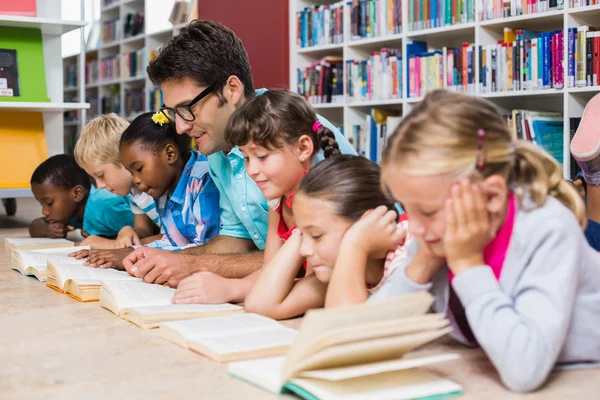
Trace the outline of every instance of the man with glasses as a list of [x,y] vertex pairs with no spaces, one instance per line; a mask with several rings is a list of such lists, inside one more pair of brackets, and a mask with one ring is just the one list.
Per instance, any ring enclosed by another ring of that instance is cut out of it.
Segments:
[[[166,283],[175,288],[183,278],[199,272],[211,272],[227,278],[242,278],[261,268],[267,232],[268,214],[267,201],[251,178],[246,174],[244,158],[238,149],[225,141],[224,134],[229,117],[246,99],[264,92],[266,90],[254,90],[247,54],[241,42],[232,31],[220,24],[209,21],[193,21],[164,47],[156,59],[149,64],[147,71],[154,84],[160,85],[165,101],[160,110],[175,126],[178,133],[187,135],[195,141],[199,152],[208,156],[210,173],[220,192],[221,222],[220,234],[204,245],[177,253],[171,253],[154,249],[140,248],[126,258],[124,264],[130,273],[144,278],[147,282]],[[332,124],[320,116],[320,121],[334,132],[342,153],[356,154],[354,149]],[[315,155],[315,162],[321,161],[323,157],[322,151]],[[219,300],[212,298],[213,303]]]

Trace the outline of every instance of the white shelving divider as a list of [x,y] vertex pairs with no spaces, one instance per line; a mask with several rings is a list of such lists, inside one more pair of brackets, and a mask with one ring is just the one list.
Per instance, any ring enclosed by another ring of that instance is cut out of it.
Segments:
[[[479,82],[479,46],[496,43],[502,36],[503,28],[539,30],[563,30],[565,34],[563,67],[566,86],[568,47],[568,29],[582,25],[600,26],[600,5],[574,8],[569,7],[568,1],[564,1],[564,9],[491,20],[479,21],[481,2],[475,1],[475,22],[414,31],[408,31],[409,2],[414,0],[402,0],[402,33],[392,35],[352,41],[349,35],[349,17],[344,15],[344,42],[340,44],[299,48],[296,42],[297,35],[296,12],[316,5],[336,3],[340,0],[289,0],[290,90],[297,91],[297,68],[305,68],[322,57],[330,55],[343,56],[344,61],[355,59],[366,59],[371,52],[384,47],[402,49],[403,63],[402,99],[378,100],[363,102],[348,102],[345,83],[344,86],[344,101],[336,104],[313,104],[315,110],[343,128],[348,136],[353,125],[363,123],[366,115],[372,107],[382,107],[402,110],[402,114],[406,115],[422,98],[406,98],[407,78],[407,61],[405,57],[408,40],[425,40],[430,48],[438,48],[459,44],[463,41],[475,44],[474,69],[475,82]],[[595,94],[600,93],[600,86],[576,88],[551,89],[535,91],[515,91],[496,93],[483,93],[477,84],[476,92],[471,94],[483,97],[497,104],[500,108],[508,110],[515,108],[562,112],[564,117],[564,158],[563,168],[566,179],[570,176],[569,150],[570,138],[570,118],[581,117],[586,104]]]
[[[11,16],[5,15],[0,16],[0,26],[34,29],[39,29],[42,34],[44,61],[44,66],[46,77],[46,89],[50,102],[6,102],[0,101],[0,111],[42,112],[48,152],[50,156],[64,152],[63,131],[64,127],[62,112],[66,110],[85,109],[90,105],[83,102],[64,102],[63,79],[63,65],[61,55],[61,35],[68,32],[81,28],[86,25],[85,21],[61,20],[61,0],[37,0],[36,17]],[[6,189],[0,189],[0,198],[32,197],[31,189],[13,188]]]
[[[108,20],[116,17],[120,17],[121,32],[124,33],[123,25],[126,15],[133,12],[144,12],[144,32],[133,37],[123,38],[107,43],[101,43],[98,48],[86,51],[86,58],[95,58],[99,60],[112,55],[121,55],[121,75],[113,79],[85,84],[85,98],[98,97],[97,109],[90,110],[91,116],[102,114],[102,98],[113,91],[119,93],[120,99],[120,109],[118,114],[129,121],[133,120],[139,113],[127,115],[125,111],[125,94],[127,89],[143,89],[145,92],[143,112],[149,111],[149,94],[154,87],[148,78],[145,69],[149,61],[151,51],[162,46],[187,23],[180,24],[173,26],[168,19],[174,0],[121,0],[100,9],[100,21]],[[144,72],[141,76],[126,77],[124,54],[132,51],[143,50],[144,58]],[[69,121],[68,129],[80,129],[86,121],[81,125]],[[65,57],[64,65],[76,63],[75,57]],[[73,95],[73,88],[65,88],[65,95]]]

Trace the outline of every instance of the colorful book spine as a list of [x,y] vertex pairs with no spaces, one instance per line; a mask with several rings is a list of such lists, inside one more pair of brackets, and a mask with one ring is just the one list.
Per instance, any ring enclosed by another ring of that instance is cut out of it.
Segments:
[[403,81],[402,68],[402,60],[399,49],[384,48],[379,51],[372,53],[370,59],[361,61],[351,60],[346,60],[346,91],[348,98],[348,102],[356,102],[376,100],[383,100],[400,99],[402,96]]
[[482,21],[532,14],[563,9],[564,7],[564,0],[481,0],[480,19]]
[[337,44],[343,43],[344,39],[344,30],[343,32],[346,4],[345,0],[329,5],[317,5],[313,7],[306,7],[302,10],[296,12],[296,43],[299,48],[314,46]]
[[347,3],[347,7],[346,11],[350,16],[350,34],[351,40],[379,37],[401,33],[402,9],[400,0],[354,0]]
[[325,57],[318,61],[308,68],[297,68],[297,93],[305,97],[311,104],[336,103],[343,101],[343,63],[341,57],[329,56],[331,57]]
[[413,98],[423,96],[430,91],[439,88],[444,88],[453,91],[465,93],[475,93],[476,86],[474,70],[475,56],[474,45],[470,43],[464,43],[459,49],[453,49],[444,47],[442,50],[436,50],[409,55],[408,68],[410,77],[409,81],[408,96]]
[[596,86],[600,85],[600,33],[599,28],[587,26],[581,26],[577,28],[570,28],[568,34],[568,44],[569,52],[567,56],[567,64],[569,68],[568,87],[583,87]]
[[413,31],[417,30],[437,28],[449,25],[453,25],[463,23],[474,22],[475,18],[475,0],[411,0],[408,7],[409,17],[409,30]]

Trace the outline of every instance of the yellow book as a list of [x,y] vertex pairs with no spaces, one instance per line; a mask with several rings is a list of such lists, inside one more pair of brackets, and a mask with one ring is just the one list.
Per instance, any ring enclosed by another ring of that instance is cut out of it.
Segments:
[[183,320],[195,318],[202,318],[244,313],[243,307],[233,304],[172,304],[171,300],[174,295],[175,289],[164,286],[146,283],[140,280],[102,280],[100,291],[100,305],[126,320],[144,329],[157,328],[161,322]]
[[447,334],[451,329],[448,321],[440,314],[426,314],[433,302],[433,298],[428,292],[418,292],[384,301],[330,309],[310,310],[305,316],[297,338],[285,357],[230,363],[228,370],[230,374],[276,394],[291,391],[307,399],[417,398],[440,395],[458,395],[463,389],[454,382],[419,369],[423,365],[456,359],[455,354],[444,354],[422,358],[402,358],[409,352]]
[[506,43],[513,43],[516,39],[516,35],[512,29],[510,28],[505,27],[504,30],[503,41]]
[[247,314],[181,321],[167,322],[160,325],[159,334],[164,338],[174,343],[203,355],[218,362],[225,362],[277,356],[285,354],[297,335],[297,330],[286,327],[274,320],[260,315],[248,313]]

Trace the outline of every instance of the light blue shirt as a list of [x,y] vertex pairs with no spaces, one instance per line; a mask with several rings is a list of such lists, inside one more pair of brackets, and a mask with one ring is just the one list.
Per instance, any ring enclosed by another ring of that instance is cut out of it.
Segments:
[[[227,155],[223,152],[218,152],[208,156],[209,172],[220,193],[221,223],[220,235],[252,240],[258,249],[264,250],[266,243],[269,210],[267,200],[253,180],[246,173],[244,157],[236,145]],[[356,155],[356,151],[353,147],[334,125],[318,114],[319,121],[333,132],[340,149],[341,153]],[[315,155],[313,160],[316,164],[324,159],[324,152],[320,150]],[[258,89],[255,94],[260,95],[266,91],[265,89]]]
[[133,226],[134,222],[133,214],[131,210],[129,198],[116,195],[104,189],[99,189],[92,185],[90,190],[85,209],[83,221],[83,228],[89,235],[97,235],[110,237],[117,236],[120,230],[126,226]]
[[159,240],[145,245],[149,247],[160,248],[165,250],[176,251],[186,248],[201,245],[219,233],[220,222],[219,193],[208,172],[208,163],[206,157],[193,150],[172,195],[155,199],[155,203],[162,226],[163,237]]

